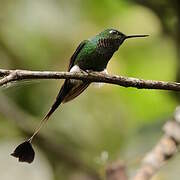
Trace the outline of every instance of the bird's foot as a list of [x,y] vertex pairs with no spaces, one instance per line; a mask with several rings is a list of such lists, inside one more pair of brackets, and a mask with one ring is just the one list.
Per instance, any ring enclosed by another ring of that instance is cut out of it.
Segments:
[[107,69],[105,69],[99,73],[103,74],[101,75],[108,75],[108,73]]
[[88,75],[89,74],[88,70],[84,70],[80,69],[80,72],[85,75]]
[[84,72],[88,73],[97,74],[108,75],[108,73],[107,69],[103,69],[105,70],[98,72],[100,71],[87,70]]

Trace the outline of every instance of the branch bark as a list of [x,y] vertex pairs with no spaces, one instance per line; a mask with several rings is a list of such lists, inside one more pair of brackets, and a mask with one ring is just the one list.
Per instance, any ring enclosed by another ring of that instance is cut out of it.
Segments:
[[2,86],[6,84],[11,82],[24,80],[43,79],[74,79],[91,82],[97,82],[113,84],[125,87],[132,87],[140,89],[154,89],[165,90],[180,91],[180,83],[174,82],[170,82],[151,80],[147,80],[129,77],[120,76],[114,75],[108,75],[96,72],[91,72],[85,73],[87,72],[77,73],[65,72],[45,71],[37,71],[17,70],[8,70],[0,69],[0,77],[2,77],[0,80],[0,86]]
[[135,180],[147,180],[151,179],[156,172],[171,158],[177,153],[180,142],[180,106],[176,108],[176,109],[173,120],[166,122],[163,128],[164,132],[164,134],[160,141],[157,144],[153,149],[152,151],[147,154],[143,160],[142,166],[141,167],[134,178],[132,179]]

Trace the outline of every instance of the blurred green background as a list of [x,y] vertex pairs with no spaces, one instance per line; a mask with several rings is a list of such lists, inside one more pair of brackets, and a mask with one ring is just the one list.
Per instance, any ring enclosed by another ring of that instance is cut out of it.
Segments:
[[[169,91],[149,90],[139,90],[132,88],[125,88],[107,84],[100,88],[91,85],[83,94],[73,101],[60,107],[54,114],[46,127],[42,129],[40,136],[35,145],[37,153],[35,160],[31,165],[18,163],[15,159],[9,156],[14,147],[28,136],[28,131],[35,127],[51,106],[63,81],[59,80],[36,80],[10,84],[0,89],[0,180],[17,180],[26,178],[26,180],[91,180],[104,178],[105,168],[108,163],[118,159],[122,160],[127,166],[129,176],[133,175],[140,164],[141,158],[152,148],[162,135],[161,128],[164,122],[172,116],[175,108],[178,104],[178,94]],[[180,77],[179,49],[180,45],[180,6],[178,0],[171,1],[167,0],[158,1],[152,0],[60,0],[0,0],[0,68],[11,69],[44,70],[66,71],[70,57],[80,42],[93,36],[107,28],[115,28],[126,34],[150,34],[149,38],[128,40],[113,57],[108,66],[108,73],[147,79],[170,81],[178,81]],[[179,179],[178,173],[180,162],[180,157],[172,160],[153,178],[157,180]]]

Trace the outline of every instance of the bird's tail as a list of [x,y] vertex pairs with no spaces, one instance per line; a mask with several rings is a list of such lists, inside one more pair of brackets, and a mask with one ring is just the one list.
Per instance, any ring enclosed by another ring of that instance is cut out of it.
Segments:
[[20,160],[18,161],[31,163],[34,159],[35,153],[31,144],[34,137],[38,134],[40,130],[45,124],[53,113],[58,107],[61,103],[65,103],[73,99],[83,92],[88,86],[90,84],[88,83],[81,82],[80,84],[76,82],[77,83],[72,83],[71,81],[67,80],[66,79],[61,89],[58,94],[54,103],[47,114],[41,121],[39,125],[31,137],[26,141],[17,146],[13,153],[11,155],[19,159]]
[[71,81],[67,80],[66,80],[63,85],[58,94],[54,103],[51,107],[49,111],[46,115],[41,121],[39,125],[31,137],[30,136],[29,142],[32,142],[33,138],[38,134],[40,130],[48,120],[53,113],[58,107],[61,103],[65,103],[72,100],[73,99],[83,92],[89,85],[89,83],[79,82],[81,83],[71,83]]
[[48,120],[50,117],[59,106],[62,102],[66,94],[65,87],[66,82],[65,82],[58,94],[54,103],[51,107],[47,114],[45,116],[40,122],[39,125],[35,130],[33,134],[29,139],[28,141],[31,142],[32,142],[32,141],[37,134],[38,134],[40,130]]
[[35,130],[32,136],[26,141],[17,146],[13,153],[11,155],[19,159],[20,162],[26,162],[31,163],[34,159],[35,153],[31,144],[32,142],[32,141],[39,132],[40,130],[48,120],[49,118],[61,103],[63,100],[65,96],[63,89],[64,89],[64,85],[63,85],[54,103],[51,108],[47,114],[41,121],[39,125]]

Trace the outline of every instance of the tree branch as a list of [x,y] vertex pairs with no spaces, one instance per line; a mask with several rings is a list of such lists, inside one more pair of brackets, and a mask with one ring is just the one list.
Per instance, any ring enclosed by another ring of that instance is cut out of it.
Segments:
[[169,121],[164,125],[163,129],[165,133],[163,137],[161,139],[153,149],[153,150],[146,155],[143,161],[142,167],[139,170],[133,180],[148,180],[152,178],[152,177],[167,161],[168,160],[174,156],[178,150],[178,149],[180,142],[180,106],[176,109],[173,120]]
[[86,73],[87,72],[77,73],[65,72],[45,71],[37,71],[17,70],[8,70],[0,69],[0,77],[4,77],[0,80],[0,86],[2,86],[6,84],[11,82],[24,80],[41,79],[74,79],[86,81],[90,82],[97,82],[113,84],[125,87],[132,87],[140,89],[152,89],[167,90],[180,91],[180,83],[174,82],[168,82],[151,80],[147,80],[129,77],[120,76],[112,75],[108,75],[96,72],[92,72]]

